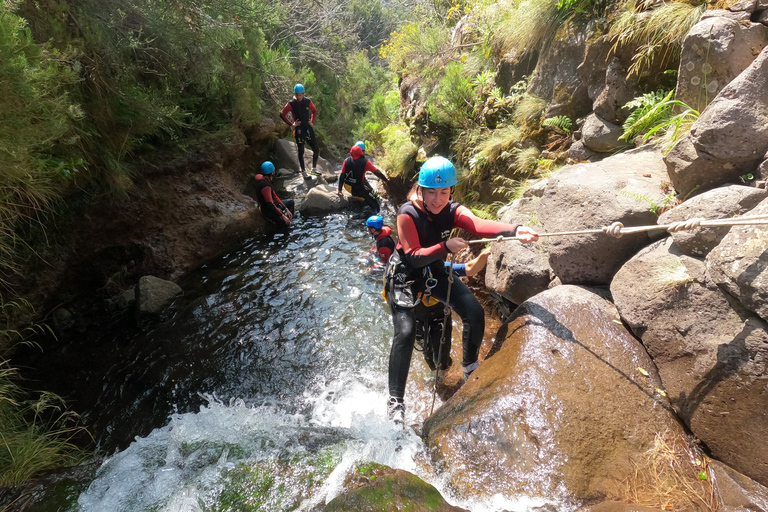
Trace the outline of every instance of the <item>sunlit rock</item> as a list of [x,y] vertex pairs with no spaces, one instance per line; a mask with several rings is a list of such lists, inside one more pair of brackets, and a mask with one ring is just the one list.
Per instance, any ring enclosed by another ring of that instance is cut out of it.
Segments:
[[[522,244],[516,241],[493,242],[485,273],[485,283],[488,288],[498,293],[515,304],[519,304],[531,297],[547,289],[551,280],[548,256],[546,249],[547,239],[542,238],[538,243]],[[531,196],[515,200],[506,208],[500,220],[505,223],[527,225],[537,229],[539,197]]]
[[[743,306],[768,321],[768,225],[752,225],[750,226],[734,226],[718,245],[708,255],[706,260],[708,272],[715,282],[739,300]],[[749,211],[746,216],[768,214],[768,200],[763,200],[757,207]]]
[[768,326],[763,320],[747,311],[735,300],[708,279],[703,260],[682,255],[670,238],[644,250],[622,267],[611,284],[611,292],[622,317],[640,338],[655,363],[671,401],[693,433],[707,445],[713,456],[762,483],[768,482],[768,381],[764,378],[768,373]]
[[311,216],[320,216],[339,211],[349,206],[349,201],[346,197],[337,195],[337,187],[329,185],[319,185],[310,189],[300,205],[300,211],[302,215]]
[[[661,154],[658,150],[648,146],[616,155],[594,163],[572,165],[564,168],[550,177],[538,208],[540,225],[539,231],[550,233],[600,229],[616,221],[628,226],[655,225],[657,216],[651,211],[665,201],[661,185],[667,178]],[[617,270],[641,248],[652,241],[647,233],[626,235],[618,239],[603,233],[594,234],[566,235],[551,238],[548,247],[550,264],[556,275],[566,284],[608,284]]]
[[[275,165],[284,167],[290,169],[296,173],[300,172],[297,147],[295,142],[284,139],[278,139],[275,143]],[[335,175],[333,165],[320,155],[317,165],[317,169],[328,179],[332,179]],[[308,173],[312,167],[313,151],[309,145],[305,143],[304,155],[305,171]]]
[[661,384],[652,362],[642,346],[624,327],[614,306],[594,291],[586,288],[563,285],[537,295],[516,309],[508,326],[508,335],[497,352],[483,362],[463,387],[424,423],[424,435],[433,456],[443,468],[459,496],[517,495],[542,496],[563,504],[580,500],[616,496],[616,485],[634,472],[631,460],[652,446],[657,432],[683,432],[660,392]]
[[670,152],[665,158],[669,176],[678,194],[684,196],[693,192],[697,194],[729,182],[738,182],[740,176],[754,172],[768,149],[768,123],[765,118],[768,107],[768,49],[764,49],[748,68],[729,83],[712,101],[693,124],[690,132]]
[[[709,220],[725,218],[743,214],[753,208],[768,195],[768,190],[738,185],[730,185],[717,188],[694,197],[660,215],[657,224],[667,224],[697,218]],[[721,241],[731,228],[727,226],[721,227],[701,227],[691,230],[674,231],[671,235],[675,243],[683,253],[691,256],[704,257]]]
[[684,40],[681,51],[677,86],[675,92],[675,99],[683,102],[701,113],[721,90],[749,66],[754,60],[757,53],[768,43],[768,29],[761,25],[755,24],[757,31],[753,31],[747,17],[746,26],[724,16],[733,16],[727,11],[720,11],[722,16],[709,15],[694,26]]

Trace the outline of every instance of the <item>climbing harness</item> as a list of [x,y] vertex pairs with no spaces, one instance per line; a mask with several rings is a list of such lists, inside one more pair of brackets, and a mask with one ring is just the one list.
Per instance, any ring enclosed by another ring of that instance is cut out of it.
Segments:
[[[620,222],[616,222],[598,229],[548,233],[539,233],[538,237],[596,234],[604,233],[619,239],[622,235],[661,230],[666,230],[670,233],[695,229],[699,227],[712,227],[754,225],[768,225],[768,214],[761,215],[736,217],[710,220],[695,218],[668,224],[632,227],[626,227]],[[521,240],[518,236],[506,237],[500,237],[466,241],[467,244],[474,244],[498,241]]]
[[[450,263],[446,301],[444,304],[444,316],[440,342],[439,343],[437,363],[435,370],[435,380],[433,389],[432,402],[430,412],[430,416],[432,415],[434,408],[439,375],[441,370],[442,362],[442,353],[443,347],[446,337],[446,333],[449,326],[451,315],[451,309],[448,303],[450,301],[451,289],[454,279],[453,267],[455,262],[456,253],[452,253]],[[434,287],[437,282],[435,279],[435,282],[429,290]],[[433,279],[431,275],[430,273],[430,279]]]

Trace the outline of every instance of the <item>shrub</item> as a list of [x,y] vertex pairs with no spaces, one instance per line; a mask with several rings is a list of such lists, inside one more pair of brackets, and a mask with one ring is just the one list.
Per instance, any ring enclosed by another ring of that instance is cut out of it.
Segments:
[[662,2],[660,6],[645,11],[647,3],[630,0],[621,5],[620,14],[610,28],[608,35],[615,38],[614,51],[620,46],[631,45],[637,47],[627,74],[641,75],[656,63],[667,68],[678,58],[683,40],[690,30],[700,19],[706,7],[706,3],[696,6],[683,2]]
[[393,34],[380,49],[380,57],[387,61],[391,70],[401,74],[412,69],[423,74],[425,67],[439,67],[441,60],[441,52],[448,41],[450,31],[440,24],[423,21],[414,21],[403,26]]
[[472,83],[463,73],[463,65],[459,62],[451,62],[445,68],[445,75],[440,79],[435,92],[428,97],[427,110],[430,115],[430,120],[440,124],[456,128],[468,125],[471,120],[475,104],[475,89]]
[[414,177],[409,174],[413,171],[418,149],[416,145],[411,142],[408,127],[402,123],[397,125],[391,125],[385,128],[380,132],[383,142],[383,147],[385,154],[381,161],[382,166],[390,176],[400,176],[405,181],[409,181]]

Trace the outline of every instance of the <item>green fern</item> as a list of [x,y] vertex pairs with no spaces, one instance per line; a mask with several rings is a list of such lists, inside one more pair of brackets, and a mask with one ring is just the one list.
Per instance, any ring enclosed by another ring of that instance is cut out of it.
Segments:
[[542,126],[555,126],[561,129],[567,133],[570,133],[572,124],[572,120],[568,117],[563,115],[560,115],[545,119],[542,123]]

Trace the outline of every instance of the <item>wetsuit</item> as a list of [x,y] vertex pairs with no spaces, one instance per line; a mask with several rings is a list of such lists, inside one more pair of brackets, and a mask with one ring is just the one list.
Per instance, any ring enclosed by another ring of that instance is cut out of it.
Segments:
[[313,127],[316,117],[316,108],[310,99],[305,96],[299,102],[295,97],[286,104],[282,110],[280,116],[290,127],[294,125],[288,117],[289,112],[292,116],[293,120],[302,122],[300,125],[294,128],[294,135],[298,151],[298,159],[302,174],[305,174],[304,151],[304,144],[308,141],[313,151],[313,162],[312,167],[316,169],[319,156],[319,150]]
[[[446,370],[453,364],[450,355],[452,336],[452,323],[449,317],[445,337],[443,339],[443,326],[445,318],[445,311],[443,303],[438,302],[430,306],[425,305],[422,300],[415,308],[415,344],[423,346],[423,354],[429,368],[434,371],[439,364],[440,370]],[[461,277],[466,276],[466,264],[453,264],[454,275]],[[446,262],[446,267],[450,269],[450,263]],[[442,341],[442,349],[439,348]]]
[[392,231],[389,226],[382,226],[381,231],[378,235],[375,236],[376,242],[376,246],[369,251],[369,253],[377,253],[378,260],[372,266],[368,268],[368,272],[372,272],[381,270],[385,267],[394,251],[395,251],[395,243],[391,236]]
[[[446,243],[453,228],[460,228],[481,237],[513,236],[518,226],[478,218],[465,207],[451,201],[437,214],[428,213],[419,201],[412,200],[404,204],[398,211],[398,226],[399,238],[397,250],[401,262],[392,273],[396,259],[392,258],[387,274],[386,293],[393,317],[394,334],[389,363],[389,392],[391,397],[402,400],[411,360],[415,337],[415,305],[400,301],[393,291],[392,283],[401,275],[412,281],[412,295],[427,291],[436,299],[449,305],[461,318],[463,326],[462,342],[463,346],[462,366],[471,368],[476,365],[485,327],[484,310],[467,286],[456,278],[451,285],[451,296],[448,297],[448,273],[444,264],[448,252]],[[426,288],[426,279],[431,276],[434,280],[430,289]]]
[[274,191],[271,181],[261,174],[255,175],[256,185],[256,195],[260,210],[262,214],[266,218],[278,226],[286,226],[282,217],[287,209],[293,216],[294,212],[294,201],[291,199],[281,200]]
[[372,189],[365,179],[366,172],[371,172],[384,181],[388,181],[388,178],[365,157],[362,148],[355,146],[350,151],[350,155],[343,163],[339,180],[338,189],[339,193],[345,187],[351,195],[363,201],[377,213],[380,211],[380,206],[372,191]]

